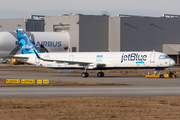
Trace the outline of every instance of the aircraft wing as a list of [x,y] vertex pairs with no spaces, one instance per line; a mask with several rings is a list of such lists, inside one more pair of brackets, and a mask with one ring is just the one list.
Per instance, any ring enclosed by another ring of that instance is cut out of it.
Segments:
[[54,62],[60,63],[64,62],[70,64],[77,64],[81,66],[87,66],[85,65],[90,66],[94,68],[101,67],[102,67],[106,65],[105,63],[101,63],[91,62],[77,61],[69,61],[65,60],[53,59],[46,59],[42,58],[38,55],[36,51],[34,51],[38,59],[45,61]]
[[63,62],[70,64],[77,64],[81,66],[88,65],[95,65],[97,67],[101,67],[107,65],[104,63],[97,63],[91,62],[77,61],[73,61],[61,60],[51,59],[47,59],[39,58],[40,60],[52,62],[62,63]]
[[51,59],[47,59],[39,58],[40,60],[52,62],[62,63],[63,62],[71,64],[92,64],[89,62],[85,62],[77,61],[73,61],[61,60]]

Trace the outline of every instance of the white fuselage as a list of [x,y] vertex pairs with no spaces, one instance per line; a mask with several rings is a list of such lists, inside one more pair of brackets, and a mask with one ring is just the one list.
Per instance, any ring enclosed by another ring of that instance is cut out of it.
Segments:
[[[58,53],[39,53],[38,55],[42,58],[49,60],[54,60],[54,62],[44,61],[37,58],[35,54],[19,54],[14,56],[17,57],[28,57],[27,62],[27,63],[36,64],[36,65],[45,67],[61,69],[85,69],[83,68],[92,69],[126,69],[151,68],[164,68],[172,66],[176,63],[175,62],[165,54],[160,52],[156,52],[149,51],[145,52],[82,52],[74,53],[76,52]],[[84,62],[84,64],[75,64],[77,63],[72,64],[65,62],[57,62],[58,60],[65,61],[69,61]],[[104,66],[99,67],[98,64],[102,64]],[[85,62],[89,63],[91,64],[85,64],[87,63]]]

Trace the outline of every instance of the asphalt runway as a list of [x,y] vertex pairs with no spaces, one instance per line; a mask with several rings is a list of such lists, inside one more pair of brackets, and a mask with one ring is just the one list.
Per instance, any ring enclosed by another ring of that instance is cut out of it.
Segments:
[[112,83],[119,83],[128,84],[124,86],[43,86],[21,87],[0,87],[0,98],[46,98],[69,97],[133,97],[142,96],[140,97],[149,96],[179,96],[180,94],[180,78],[146,78],[142,76],[136,77],[138,76],[132,76],[110,75],[105,75],[105,77],[100,78],[95,75],[96,74],[92,74],[87,78],[83,78],[79,75],[81,74],[65,73],[51,73],[43,72],[23,71],[0,71],[0,78],[5,78],[32,79],[47,79],[55,81],[62,81],[85,82],[89,82]]

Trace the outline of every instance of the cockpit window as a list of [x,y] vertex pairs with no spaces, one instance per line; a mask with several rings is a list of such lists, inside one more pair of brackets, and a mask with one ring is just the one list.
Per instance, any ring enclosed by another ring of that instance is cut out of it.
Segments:
[[171,58],[167,55],[161,55],[160,54],[159,59],[169,59]]

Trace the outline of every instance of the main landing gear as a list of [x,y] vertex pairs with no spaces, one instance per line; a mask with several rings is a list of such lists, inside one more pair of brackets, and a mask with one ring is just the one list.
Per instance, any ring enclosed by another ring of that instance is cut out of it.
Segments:
[[[88,77],[89,75],[87,72],[86,68],[85,71],[86,72],[84,72],[80,75],[84,78]],[[98,72],[97,75],[99,77],[104,77],[104,74],[101,69],[101,72]]]
[[88,77],[90,75],[86,72],[83,72],[81,75],[83,78]]
[[89,76],[88,72],[87,74],[87,69],[85,67],[85,72],[84,72],[80,75],[84,78]]
[[97,75],[99,77],[104,77],[104,73],[102,72],[98,72]]

